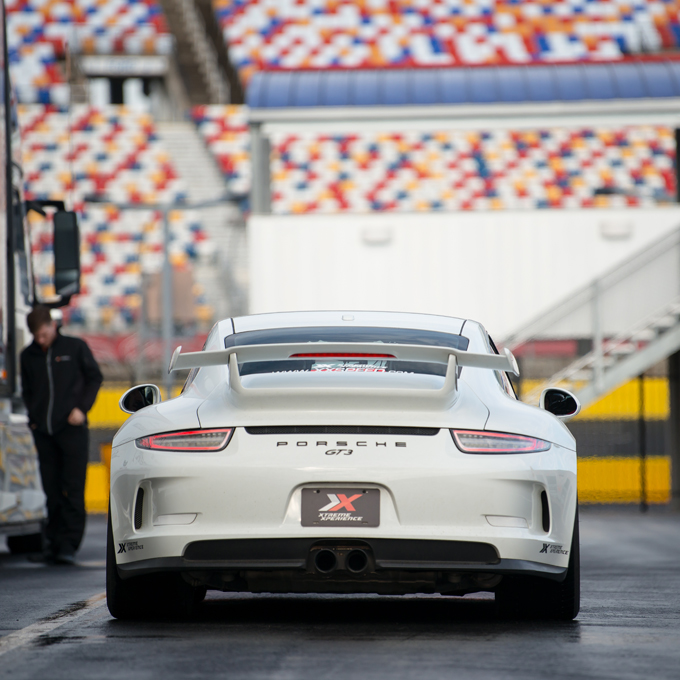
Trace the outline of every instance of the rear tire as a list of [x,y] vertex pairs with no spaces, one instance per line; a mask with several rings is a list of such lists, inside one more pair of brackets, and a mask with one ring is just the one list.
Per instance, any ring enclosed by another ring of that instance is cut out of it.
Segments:
[[567,574],[562,583],[536,577],[506,576],[496,590],[496,601],[499,614],[506,618],[521,618],[548,619],[566,621],[572,620],[578,615],[580,607],[580,564],[579,519],[577,508],[574,527]]
[[115,618],[123,620],[131,620],[169,618],[187,618],[193,615],[205,596],[207,589],[200,587],[193,587],[184,580],[179,573],[162,573],[146,575],[123,579],[118,575],[110,512],[109,508],[107,536],[106,582],[107,605],[111,615]]

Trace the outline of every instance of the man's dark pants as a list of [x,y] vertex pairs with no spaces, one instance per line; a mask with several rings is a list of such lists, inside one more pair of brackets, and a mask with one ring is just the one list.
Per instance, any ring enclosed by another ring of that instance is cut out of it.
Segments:
[[86,516],[84,501],[84,494],[88,455],[88,428],[84,426],[68,426],[52,435],[33,430],[33,435],[39,457],[42,485],[47,498],[48,521],[46,531],[48,550],[53,553],[75,553],[79,548],[85,528]]

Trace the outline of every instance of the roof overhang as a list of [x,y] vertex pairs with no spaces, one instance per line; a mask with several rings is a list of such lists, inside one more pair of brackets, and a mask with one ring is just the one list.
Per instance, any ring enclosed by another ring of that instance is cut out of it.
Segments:
[[248,89],[249,120],[252,126],[291,130],[355,130],[359,122],[366,129],[384,130],[386,125],[401,129],[428,127],[440,123],[460,128],[501,127],[509,126],[531,128],[549,125],[637,124],[644,123],[671,125],[680,124],[680,60],[670,57],[641,58],[615,63],[596,63],[487,66],[465,68],[299,71],[276,71],[255,73]]
[[580,126],[640,124],[640,123],[680,127],[680,97],[674,98],[651,98],[631,100],[595,100],[580,102],[552,102],[540,103],[439,105],[394,107],[390,106],[287,108],[249,109],[249,124],[263,125],[267,131],[321,131],[331,129],[339,131],[356,131],[358,123],[365,130],[383,131],[391,126],[400,130],[431,128],[433,123],[462,129],[497,128],[531,128],[568,125]]

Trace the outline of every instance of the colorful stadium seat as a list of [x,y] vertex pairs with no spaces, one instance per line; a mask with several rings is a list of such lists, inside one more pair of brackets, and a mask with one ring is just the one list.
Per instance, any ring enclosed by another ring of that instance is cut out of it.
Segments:
[[673,131],[668,128],[649,126],[633,126],[619,128],[463,131],[448,131],[323,135],[302,135],[278,134],[272,142],[272,211],[277,214],[319,212],[428,211],[612,207],[654,205],[660,201],[674,200],[675,191]]
[[247,194],[250,188],[250,178],[251,174],[249,150],[249,142],[247,120],[247,109],[243,106],[198,106],[193,108],[192,115],[200,133],[210,150],[214,155],[231,191],[235,194],[240,195]]
[[245,82],[254,71],[279,68],[290,69],[366,68],[575,61],[604,61],[619,60],[630,54],[676,48],[680,45],[679,3],[675,1],[643,0],[558,0],[552,1],[530,0],[290,0],[213,0],[214,8],[228,46],[231,60]]
[[[69,311],[71,323],[82,323],[91,328],[105,327],[118,331],[125,330],[138,319],[141,300],[140,293],[142,272],[159,271],[162,261],[162,215],[152,210],[124,211],[109,205],[84,202],[86,196],[99,193],[119,202],[164,204],[186,198],[185,189],[159,139],[150,116],[114,106],[99,110],[85,106],[74,106],[70,115],[50,106],[26,105],[19,108],[27,199],[64,199],[79,212],[82,244],[82,293],[72,301]],[[170,249],[172,263],[180,268],[211,250],[195,211],[173,211],[169,216],[173,238]],[[46,295],[52,291],[51,225],[30,212],[34,258],[41,294]]]
[[8,49],[13,78],[19,102],[66,105],[68,101],[68,87],[58,61],[64,57],[67,45],[74,54],[170,54],[173,43],[157,0],[9,0],[6,4]]
[[[675,147],[672,129],[655,126],[629,126],[619,128],[462,131],[409,131],[389,133],[275,135],[272,140],[271,190],[273,213],[464,210],[604,207],[652,205],[675,196],[674,156]],[[248,191],[250,180],[246,107],[212,107],[196,107],[193,116],[208,146],[234,189],[241,193]]]

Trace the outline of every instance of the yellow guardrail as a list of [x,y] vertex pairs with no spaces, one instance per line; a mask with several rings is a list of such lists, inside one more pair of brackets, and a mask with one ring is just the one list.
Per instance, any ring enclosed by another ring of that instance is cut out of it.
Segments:
[[88,463],[85,490],[85,499],[86,511],[89,513],[107,513],[109,496],[110,480],[111,444],[102,444],[100,447],[101,463]]
[[[638,380],[634,379],[620,386],[583,410],[575,420],[637,420],[639,416],[640,405]],[[666,420],[669,416],[669,390],[667,377],[644,377],[644,415],[646,420]],[[521,388],[523,394],[527,394],[541,386],[545,382],[540,380],[523,380]]]
[[[639,388],[636,380],[624,384],[582,411],[576,420],[636,420],[639,416]],[[128,389],[129,385],[121,384],[110,384],[101,388],[94,405],[88,416],[90,427],[104,429],[118,429],[129,416],[120,410],[118,402],[122,394]],[[644,382],[645,418],[649,420],[666,420],[669,416],[669,402],[668,379],[661,377],[646,377]],[[543,381],[525,380],[522,384],[522,392],[528,393]],[[179,391],[177,387],[174,392],[175,397]]]
[[[640,414],[640,396],[637,378],[620,386],[585,409],[577,416],[577,420],[637,420]],[[644,416],[646,420],[668,420],[670,404],[668,379],[661,377],[645,377],[643,382],[644,410]]]
[[[99,391],[94,404],[88,415],[88,419],[89,427],[99,429],[117,429],[129,418],[129,414],[124,413],[120,408],[118,403],[123,393],[131,386],[127,384],[118,384],[114,383],[103,386]],[[175,387],[173,391],[173,397],[178,395],[180,391],[181,387]],[[161,387],[161,393],[165,400],[165,391]]]
[[[613,457],[579,459],[578,468],[580,502],[588,504],[603,503],[636,503],[640,501],[641,487],[640,462],[638,458]],[[615,390],[577,416],[580,421],[595,420],[632,420],[638,418],[639,404],[639,393],[636,381],[631,381]],[[129,417],[118,408],[118,399],[129,386],[122,384],[112,384],[102,388],[89,415],[90,426],[94,428],[116,429]],[[86,486],[86,505],[88,512],[106,512],[108,505],[110,446],[102,445],[102,462],[89,464]],[[663,456],[649,456],[646,463],[647,503],[667,503],[670,499],[670,458]],[[644,381],[645,417],[649,420],[665,420],[669,416],[668,380],[661,377],[647,377]],[[524,388],[532,388],[531,381],[525,381]]]
[[[578,480],[579,502],[589,504],[614,503],[638,503],[641,499],[641,462],[639,458],[588,458],[578,460]],[[645,469],[646,487],[646,502],[653,504],[662,504],[670,501],[671,474],[671,464],[670,457],[662,456],[651,456],[646,459]]]
[[108,508],[110,473],[109,469],[104,463],[88,463],[85,491],[85,501],[86,511],[91,514],[107,513]]
[[121,410],[118,404],[120,398],[127,388],[127,386],[105,386],[100,389],[94,404],[88,415],[88,419],[89,427],[101,429],[118,429],[125,421],[130,416]]
[[[641,498],[641,471],[640,460],[635,458],[591,458],[578,460],[578,477],[579,499],[581,504],[638,503]],[[110,446],[108,446],[108,459],[101,463],[90,463],[88,467],[85,494],[87,513],[107,513],[110,478]],[[651,504],[662,504],[670,501],[670,458],[661,456],[646,458],[646,501]]]

